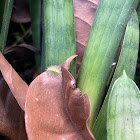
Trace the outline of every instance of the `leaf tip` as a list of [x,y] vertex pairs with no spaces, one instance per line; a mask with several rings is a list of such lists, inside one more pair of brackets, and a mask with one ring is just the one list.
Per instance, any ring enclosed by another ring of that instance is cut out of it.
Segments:
[[128,77],[125,70],[123,70],[123,72],[122,76],[125,78],[127,78]]
[[63,63],[60,65],[63,67],[67,70],[69,70],[71,61],[76,57],[79,55],[74,55],[70,57]]

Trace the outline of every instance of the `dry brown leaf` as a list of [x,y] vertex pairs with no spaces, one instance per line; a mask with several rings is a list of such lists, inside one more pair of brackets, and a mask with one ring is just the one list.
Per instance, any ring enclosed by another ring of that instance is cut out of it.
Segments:
[[[27,138],[27,136],[25,128],[24,113],[19,106],[16,100],[10,90],[8,86],[0,73],[0,110],[0,140],[26,140]],[[14,52],[18,51],[18,56],[19,54],[22,58],[26,57],[26,59],[23,59],[26,61],[26,65],[28,63],[26,54],[27,55],[29,54],[27,50],[30,50],[31,46],[22,45],[24,46],[19,46],[21,47],[20,50],[18,45],[18,47],[13,47],[7,48],[7,53],[13,54],[11,55],[7,55],[7,56],[5,57],[9,59],[9,57],[8,56],[10,56],[10,58],[10,62],[15,65],[16,64],[17,64],[17,58],[11,58],[12,55],[16,54],[17,53],[10,53],[10,52],[14,51]],[[9,68],[9,72],[11,69],[11,65]],[[19,58],[18,57],[18,61],[20,61],[21,62]],[[22,67],[20,66],[18,65],[18,67]],[[31,50],[33,51],[32,48]],[[17,66],[16,69],[17,71]]]
[[13,140],[27,140],[27,137],[25,128],[24,117],[24,113],[21,109],[17,103],[17,102],[11,92],[3,77],[1,73],[0,74],[0,135],[2,135],[4,136],[0,138],[2,140],[6,139]]
[[[90,115],[90,105],[88,97],[86,94],[82,96],[80,90],[75,88],[75,81],[71,74],[68,71],[71,61],[77,56],[73,56],[68,59],[62,64],[58,66],[53,66],[48,68],[45,72],[41,74],[31,83],[29,87],[23,81],[9,65],[2,55],[0,53],[0,68],[4,77],[8,84],[11,90],[18,102],[21,107],[25,112],[25,117],[26,129],[29,140],[40,140],[44,139],[51,140],[83,140],[87,139],[90,140],[94,140],[94,138],[90,131],[88,126],[88,122]],[[7,72],[4,71],[10,68],[10,70]],[[11,82],[13,78],[15,82]],[[26,95],[26,100],[25,98]]]
[[25,23],[30,22],[31,18],[30,20],[29,7],[29,6],[27,2],[24,0],[14,0],[14,7],[12,13],[11,20],[14,22],[20,23],[18,22],[22,23]]
[[23,111],[25,107],[25,100],[28,87],[28,86],[21,78],[16,71],[12,68],[11,64],[9,64],[9,63],[4,57],[0,51],[0,69],[4,78],[8,85],[12,93],[14,93],[14,95],[17,100],[17,101],[22,109]]
[[81,64],[83,56],[87,42],[89,34],[93,21],[95,14],[99,1],[100,0],[74,0],[74,9],[75,23],[76,39],[76,54],[78,55],[76,63],[77,63],[77,77],[78,75]]

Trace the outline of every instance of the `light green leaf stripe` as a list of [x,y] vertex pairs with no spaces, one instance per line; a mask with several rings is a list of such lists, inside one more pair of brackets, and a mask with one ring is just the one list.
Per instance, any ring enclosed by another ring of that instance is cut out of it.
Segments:
[[107,140],[139,140],[140,138],[140,109],[140,92],[138,88],[134,82],[126,75],[125,71],[124,70],[123,76],[116,80],[112,88],[112,90],[109,98],[107,114]]
[[[45,0],[44,6],[45,10],[44,17],[45,23],[45,60],[46,66],[54,65],[58,65],[62,63],[69,57],[76,54],[75,39],[74,19],[73,6],[73,1],[71,0]],[[74,60],[71,64],[71,67],[70,72],[71,72],[73,76],[75,76],[76,68],[76,64]]]
[[[41,47],[41,41],[40,43],[41,39],[41,0],[29,0],[30,7],[30,11],[31,21],[32,32],[33,46],[39,50],[42,50],[40,49]],[[40,55],[38,54],[35,55],[36,61],[36,67],[39,66],[40,66]]]
[[107,140],[107,131],[106,127],[107,119],[107,109],[108,101],[111,90],[112,87],[116,79],[120,77],[122,74],[123,70],[125,70],[128,76],[132,79],[134,79],[134,77],[136,66],[138,54],[139,46],[139,23],[138,19],[137,14],[135,11],[132,16],[127,25],[123,42],[123,44],[120,56],[118,62],[113,79],[110,86],[107,96],[104,102],[100,112],[93,128],[93,133],[96,139],[97,140]]
[[89,97],[91,105],[91,113],[90,124],[90,128],[92,127],[95,121],[103,99],[105,95],[105,88],[112,69],[118,50],[119,46],[120,43],[126,27],[126,25],[133,11],[137,6],[139,2],[139,0],[100,0],[100,1],[94,20],[90,34],[88,42],[83,60],[78,82],[78,87],[81,89],[82,93],[87,93]]
[[7,37],[9,26],[9,25],[11,14],[12,9],[13,5],[13,0],[0,0],[0,50],[3,54],[6,43]]

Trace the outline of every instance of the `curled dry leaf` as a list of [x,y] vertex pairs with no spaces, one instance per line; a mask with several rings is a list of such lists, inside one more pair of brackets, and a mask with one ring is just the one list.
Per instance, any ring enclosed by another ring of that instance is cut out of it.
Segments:
[[[0,53],[0,69],[12,92],[21,107],[25,112],[25,120],[27,133],[29,140],[40,140],[44,139],[51,140],[83,140],[87,139],[90,140],[94,140],[94,138],[90,131],[88,126],[88,122],[90,115],[90,105],[89,100],[86,94],[82,96],[80,90],[75,88],[75,81],[71,74],[68,71],[71,61],[77,56],[72,56],[65,61],[64,63],[58,66],[52,66],[50,67],[36,78],[32,82],[29,87],[23,81],[12,68]],[[12,69],[6,72],[4,72],[9,69]],[[25,98],[26,95],[26,100]]]
[[[0,74],[0,140],[26,140],[27,138],[27,133],[26,135],[24,116],[24,112],[19,106],[16,100],[10,90],[3,77],[1,73]],[[26,62],[26,65],[24,65],[24,68],[22,72],[26,70],[31,64],[30,64],[28,56],[32,57],[31,53],[27,51],[30,50],[34,51],[32,46],[29,46],[23,45],[21,46],[15,46],[7,48],[5,52],[7,60],[8,59],[20,74],[21,70],[22,65],[19,65],[21,62],[23,66],[23,59],[23,57]],[[10,65],[9,70],[11,70],[11,66]],[[16,65],[18,64],[18,68]],[[21,58],[22,56],[22,60]],[[31,55],[28,55],[29,54]],[[27,65],[29,66],[26,66]],[[25,76],[24,77],[25,79]]]
[[30,21],[29,6],[27,2],[24,0],[14,0],[14,7],[12,13],[11,20],[14,22],[20,23],[18,22],[25,23],[30,22]]
[[10,140],[27,140],[27,137],[25,128],[24,117],[24,113],[21,109],[17,103],[17,102],[11,92],[3,77],[1,73],[0,74],[0,135],[3,135],[3,137],[0,137],[1,140],[5,140],[3,139]]
[[81,64],[83,56],[87,42],[89,34],[93,21],[95,14],[99,1],[100,0],[74,0],[74,9],[75,23],[76,39],[76,52],[77,50],[76,54],[78,55],[76,63],[77,65],[77,77],[78,75]]

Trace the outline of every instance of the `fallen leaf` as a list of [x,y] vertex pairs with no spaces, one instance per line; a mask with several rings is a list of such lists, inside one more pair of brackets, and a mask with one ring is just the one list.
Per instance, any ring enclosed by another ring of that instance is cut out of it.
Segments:
[[90,105],[88,97],[86,94],[82,96],[80,90],[75,88],[75,81],[71,74],[68,71],[71,61],[77,56],[72,56],[69,58],[62,64],[58,66],[52,66],[50,67],[36,78],[32,82],[29,87],[25,84],[23,80],[17,74],[8,63],[0,52],[0,67],[1,71],[11,90],[13,94],[17,100],[20,106],[25,112],[25,117],[26,129],[29,140],[40,140],[44,139],[51,140],[82,140],[86,139],[90,140],[94,140],[94,137],[90,131],[88,126],[88,122],[90,115]]
[[0,74],[0,135],[2,135],[4,136],[0,138],[2,140],[6,139],[15,140],[26,140],[27,138],[25,127],[24,117],[24,113],[21,109],[17,103],[17,102],[11,92],[3,77],[1,73]]
[[99,1],[100,0],[74,0],[74,9],[75,23],[76,39],[76,53],[78,56],[76,61],[77,67],[77,76],[75,77],[78,77],[78,75],[80,68],[82,60],[84,53],[88,38],[89,34],[93,21],[95,14]]
[[[24,116],[24,112],[19,106],[16,100],[11,92],[2,75],[0,71],[0,73],[0,114],[0,140],[26,140],[27,138],[27,133],[26,135]],[[9,60],[17,71],[21,72],[21,64],[24,65],[23,71],[22,72],[27,70],[31,65],[30,60],[31,62],[30,57],[32,57],[31,52],[36,52],[37,50],[32,47],[32,46],[24,44],[21,44],[23,45],[9,47],[5,49],[6,58]],[[25,66],[23,60],[26,61],[26,65]],[[24,78],[26,77],[24,76],[23,76]],[[9,68],[10,69],[11,65]]]

